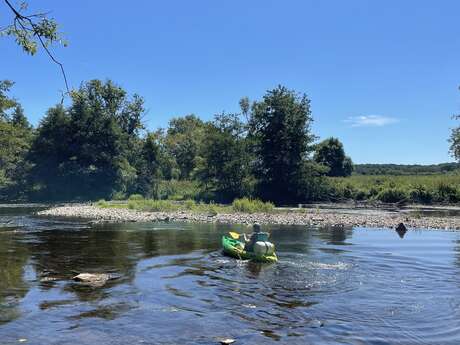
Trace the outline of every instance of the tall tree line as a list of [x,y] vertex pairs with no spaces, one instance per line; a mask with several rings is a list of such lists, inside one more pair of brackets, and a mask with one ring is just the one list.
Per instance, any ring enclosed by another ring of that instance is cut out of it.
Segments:
[[192,114],[171,119],[167,128],[150,132],[145,129],[142,120],[145,114],[144,99],[138,95],[130,95],[122,88],[111,81],[90,80],[71,92],[70,104],[66,107],[59,104],[49,109],[36,128],[30,126],[18,101],[8,96],[12,83],[5,81],[0,84],[0,129],[1,133],[0,166],[0,198],[4,200],[30,199],[35,200],[91,200],[102,198],[126,197],[136,193],[152,198],[158,198],[158,186],[161,180],[194,180],[200,187],[199,198],[225,202],[244,196],[260,198],[282,204],[320,199],[325,185],[324,175],[351,174],[351,161],[345,156],[342,145],[337,139],[331,138],[317,146],[311,128],[312,116],[308,97],[281,86],[266,92],[262,99],[254,101],[244,98],[240,101],[241,113],[219,113],[211,121],[204,121]]

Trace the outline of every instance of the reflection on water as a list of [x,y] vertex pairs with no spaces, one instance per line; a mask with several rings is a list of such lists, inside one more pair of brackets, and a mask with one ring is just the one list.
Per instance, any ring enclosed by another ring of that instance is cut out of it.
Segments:
[[[129,224],[89,226],[85,223],[42,220],[28,216],[28,212],[0,213],[16,221],[0,227],[0,338],[2,344],[17,344],[19,339],[27,339],[27,344],[74,344],[77,338],[79,344],[215,344],[218,338],[229,337],[242,344],[271,343],[308,344],[456,344],[460,334],[459,303],[460,234],[455,232],[412,230],[401,236],[393,230],[336,227],[317,229],[296,226],[268,227],[280,258],[279,264],[266,265],[236,260],[222,256],[220,249],[220,236],[230,230],[250,231],[249,228],[207,224]],[[97,289],[70,279],[81,272],[110,273],[118,278]]]

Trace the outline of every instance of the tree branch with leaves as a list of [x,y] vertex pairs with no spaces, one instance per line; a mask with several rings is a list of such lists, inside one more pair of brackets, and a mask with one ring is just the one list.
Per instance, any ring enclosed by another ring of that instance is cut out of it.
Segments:
[[66,93],[70,93],[67,77],[63,65],[54,55],[50,48],[51,44],[58,43],[65,47],[67,44],[58,30],[58,24],[54,19],[49,17],[49,12],[40,13],[26,14],[28,6],[27,2],[21,2],[20,7],[15,6],[8,0],[3,0],[7,7],[13,15],[12,22],[8,25],[0,29],[0,35],[13,37],[18,45],[28,54],[33,55],[37,53],[39,47],[42,47],[50,59],[59,66],[62,75],[65,83]]

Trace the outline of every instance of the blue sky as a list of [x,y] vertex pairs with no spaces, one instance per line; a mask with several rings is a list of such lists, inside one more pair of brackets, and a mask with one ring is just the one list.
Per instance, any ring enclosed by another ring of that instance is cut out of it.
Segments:
[[[336,136],[343,141],[346,151],[356,163],[394,163],[425,164],[449,161],[447,137],[456,123],[451,117],[460,111],[460,30],[458,26],[459,1],[338,1],[280,0],[222,1],[208,0],[130,1],[64,1],[40,1],[40,10],[51,10],[70,43],[68,48],[55,48],[56,56],[64,63],[71,85],[76,88],[83,80],[110,78],[131,92],[144,96],[148,110],[147,125],[151,129],[166,125],[171,117],[194,113],[207,120],[220,111],[238,111],[238,100],[244,95],[256,101],[269,89],[281,84],[308,95],[312,102],[315,134],[321,138]],[[0,38],[0,79],[10,79],[16,82],[12,94],[20,100],[33,123],[37,124],[48,107],[59,101],[63,83],[57,68],[41,53],[33,57],[27,56],[8,38]],[[5,23],[6,7],[0,2],[0,27]]]

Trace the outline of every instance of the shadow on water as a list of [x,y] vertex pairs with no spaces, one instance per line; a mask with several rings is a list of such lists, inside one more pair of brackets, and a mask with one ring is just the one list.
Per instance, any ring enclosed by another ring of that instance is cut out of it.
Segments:
[[[305,344],[391,344],[396,339],[404,344],[455,344],[460,334],[460,304],[457,297],[460,290],[459,233],[439,231],[408,231],[401,242],[399,234],[389,230],[341,227],[313,228],[298,226],[267,226],[281,260],[275,265],[260,264],[224,257],[220,250],[221,235],[231,230],[250,232],[249,227],[208,224],[123,224],[90,226],[83,222],[67,222],[33,218],[25,214],[17,215],[10,213],[8,217],[20,217],[21,222],[0,229],[0,335],[6,344],[17,343],[19,338],[27,339],[28,344],[74,344],[76,338],[80,344],[125,344],[129,343],[170,344],[184,343],[215,344],[221,336],[234,338],[241,344],[268,343]],[[109,273],[115,277],[100,288],[72,281],[72,277],[80,272]]]
[[29,257],[29,253],[27,247],[21,243],[17,243],[14,238],[8,235],[0,236],[0,324],[20,317],[20,311],[17,307],[21,299],[25,296],[28,291],[29,287],[24,277]]

